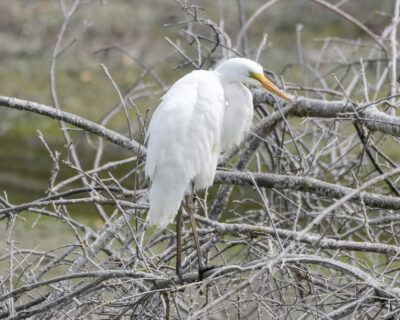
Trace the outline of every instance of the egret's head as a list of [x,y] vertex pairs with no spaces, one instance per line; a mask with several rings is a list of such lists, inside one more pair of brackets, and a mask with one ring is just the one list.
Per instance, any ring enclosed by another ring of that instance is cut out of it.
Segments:
[[222,63],[216,68],[216,72],[218,72],[226,82],[240,82],[246,84],[253,84],[257,85],[261,84],[266,90],[288,101],[291,101],[290,97],[281,90],[270,81],[264,75],[262,66],[256,62],[248,59],[242,58],[232,58]]

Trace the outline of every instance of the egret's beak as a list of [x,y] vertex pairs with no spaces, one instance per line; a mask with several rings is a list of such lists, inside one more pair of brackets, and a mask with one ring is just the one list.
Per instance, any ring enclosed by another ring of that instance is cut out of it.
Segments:
[[251,73],[250,76],[251,77],[256,80],[259,81],[266,90],[276,95],[289,102],[293,102],[293,100],[285,93],[276,86],[262,74]]

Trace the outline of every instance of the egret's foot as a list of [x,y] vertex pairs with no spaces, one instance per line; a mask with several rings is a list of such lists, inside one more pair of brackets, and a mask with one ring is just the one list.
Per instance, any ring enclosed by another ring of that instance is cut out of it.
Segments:
[[203,266],[199,267],[198,271],[199,275],[199,281],[204,280],[204,274],[209,271],[219,268],[219,266],[215,265],[210,266],[206,265],[207,266]]
[[176,269],[176,273],[178,280],[178,284],[183,284],[184,280],[183,282],[183,271],[181,267],[177,267]]

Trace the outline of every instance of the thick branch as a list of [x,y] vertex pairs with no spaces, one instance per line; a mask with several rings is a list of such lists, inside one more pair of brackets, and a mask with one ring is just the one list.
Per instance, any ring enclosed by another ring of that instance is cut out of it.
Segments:
[[[308,177],[294,176],[263,173],[249,173],[217,171],[214,182],[218,184],[249,185],[254,185],[254,180],[259,187],[282,189],[300,190],[300,191],[313,193],[321,196],[325,196],[331,198],[340,198],[355,190],[354,189],[329,183]],[[400,198],[381,195],[373,193],[363,192],[353,198],[352,201],[358,201],[362,199],[366,205],[371,207],[395,210],[400,210]]]
[[142,156],[146,154],[146,148],[142,145],[133,140],[130,140],[124,136],[112,130],[105,128],[105,127],[91,121],[70,113],[63,111],[41,104],[35,102],[8,97],[0,96],[0,105],[2,106],[9,107],[14,109],[27,111],[62,121],[80,128],[86,131],[97,135],[104,138],[113,143],[120,146],[125,149],[133,151],[136,154]]
[[[358,115],[354,114],[354,107],[350,104],[343,101],[329,101],[313,99],[302,97],[296,97],[295,104],[289,111],[285,109],[290,115],[327,118],[341,118],[345,114],[345,118],[357,119],[361,120],[370,130],[377,131],[395,136],[400,136],[400,117],[388,115],[378,110],[373,106],[366,108],[362,106],[358,108]],[[0,96],[0,106],[32,112],[65,122],[102,137],[115,144],[120,146],[125,149],[134,151],[137,155],[146,155],[146,148],[142,145],[112,130],[106,128],[89,120],[83,118],[76,115],[34,102],[5,96]],[[257,90],[253,92],[255,103],[263,103],[274,104],[273,97],[264,91]],[[281,118],[278,112],[276,117]]]
[[[388,115],[386,113],[379,111],[376,107],[372,105],[368,107],[362,105],[356,108],[352,104],[345,101],[330,101],[306,98],[304,97],[297,97],[293,108],[289,111],[289,115],[304,117],[336,118],[338,119],[342,118],[361,121],[366,127],[373,131],[377,131],[395,136],[400,136],[400,117],[396,116]],[[260,90],[256,90],[253,94],[255,103],[262,103],[273,104],[274,101],[270,94]]]
[[394,245],[390,245],[379,243],[350,241],[342,240],[337,240],[329,238],[323,238],[319,235],[309,233],[301,237],[301,232],[287,230],[285,229],[275,229],[271,227],[258,225],[238,224],[230,224],[217,222],[200,216],[196,216],[196,220],[201,222],[215,229],[215,232],[225,235],[228,234],[245,234],[255,236],[264,234],[266,235],[277,236],[294,240],[320,248],[327,249],[333,249],[369,252],[382,253],[395,255],[400,253],[400,248]]

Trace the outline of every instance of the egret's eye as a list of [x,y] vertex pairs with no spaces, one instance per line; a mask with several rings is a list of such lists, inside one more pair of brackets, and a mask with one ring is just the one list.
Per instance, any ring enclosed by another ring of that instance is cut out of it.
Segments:
[[261,74],[253,72],[249,72],[249,77],[258,81],[263,78],[263,74]]

